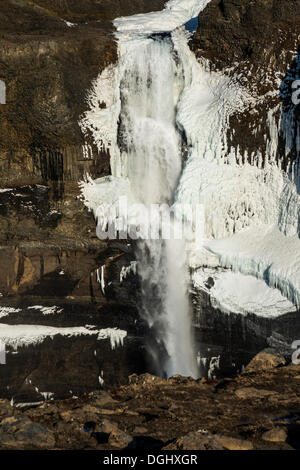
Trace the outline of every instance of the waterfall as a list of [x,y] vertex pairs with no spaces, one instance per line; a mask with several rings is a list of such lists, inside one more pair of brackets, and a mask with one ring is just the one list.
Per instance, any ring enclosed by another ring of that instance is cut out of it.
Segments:
[[[90,110],[81,123],[82,129],[92,134],[99,148],[110,148],[112,176],[84,184],[82,192],[87,206],[95,211],[99,225],[105,225],[120,197],[125,195],[130,205],[138,203],[143,205],[147,213],[154,204],[170,208],[176,202],[176,192],[183,168],[185,139],[177,122],[177,109],[185,84],[185,70],[174,45],[171,31],[196,16],[209,0],[192,0],[180,1],[170,0],[163,11],[116,20],[119,58],[117,67],[109,67],[100,75],[90,99]],[[186,238],[173,236],[182,222],[174,213],[168,221],[169,236],[163,236],[161,226],[154,227],[159,237],[140,237],[135,244],[135,254],[141,287],[141,299],[138,306],[141,317],[147,322],[150,332],[147,348],[152,361],[152,367],[159,376],[170,376],[177,373],[187,376],[198,377],[198,368],[193,342],[189,296],[189,285],[190,281]],[[160,224],[155,219],[152,224]],[[98,105],[104,102],[105,106]],[[105,202],[108,208],[104,209]]]
[[[121,59],[120,86],[121,111],[119,119],[118,138],[122,172],[118,176],[129,179],[134,200],[143,204],[147,209],[152,204],[163,204],[172,205],[175,192],[182,169],[182,140],[176,125],[176,107],[184,85],[183,70],[176,60],[171,37],[158,35],[150,38],[143,38],[121,43],[120,48]],[[184,240],[171,239],[139,239],[135,252],[138,265],[142,294],[139,308],[141,316],[146,320],[152,332],[153,341],[148,343],[148,350],[156,373],[162,376],[169,376],[179,373],[186,376],[197,376],[197,368],[192,345],[191,314],[188,296],[188,277],[185,244]]]

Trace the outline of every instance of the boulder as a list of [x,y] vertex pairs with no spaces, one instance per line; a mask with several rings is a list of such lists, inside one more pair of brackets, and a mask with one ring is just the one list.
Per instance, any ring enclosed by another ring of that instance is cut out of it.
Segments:
[[72,423],[74,422],[82,425],[87,422],[95,422],[99,421],[100,417],[100,412],[97,408],[90,405],[86,405],[80,408],[67,410],[60,413],[62,420],[68,423]]
[[118,430],[118,427],[117,423],[114,422],[105,418],[106,419],[103,419],[100,426],[101,432],[109,434],[114,431]]
[[262,435],[262,439],[265,441],[272,442],[286,442],[288,435],[286,429],[278,427],[276,427],[272,429],[268,431],[267,431]]
[[277,395],[277,392],[269,390],[259,389],[257,389],[253,387],[247,387],[243,388],[240,388],[235,391],[236,396],[241,399],[260,399],[267,398],[272,396]]
[[262,351],[256,355],[244,369],[243,374],[251,373],[255,372],[271,370],[278,367],[286,365],[286,361],[284,357],[279,353],[275,349],[269,348]]
[[12,416],[4,419],[0,424],[0,447],[3,449],[15,449],[19,450],[34,449],[52,449],[55,445],[55,439],[53,433],[47,428],[41,424],[32,422],[27,416],[20,415],[18,416]]
[[218,441],[223,448],[227,450],[253,450],[253,446],[252,442],[249,441],[231,437],[228,436],[218,435],[217,438]]
[[132,436],[123,431],[119,429],[114,429],[110,434],[108,443],[111,447],[119,449],[125,449],[133,440]]
[[221,445],[214,435],[212,435],[209,431],[205,430],[199,430],[197,431],[191,432],[181,437],[174,442],[165,447],[164,450],[223,450]]

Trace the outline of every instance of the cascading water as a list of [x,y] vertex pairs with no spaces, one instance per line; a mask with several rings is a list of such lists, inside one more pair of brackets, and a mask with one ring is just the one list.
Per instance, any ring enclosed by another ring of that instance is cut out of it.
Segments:
[[[171,31],[196,16],[210,0],[187,0],[183,2],[170,0],[163,12],[118,19],[114,22],[118,32],[119,61],[117,69],[107,69],[102,75],[98,90],[96,83],[93,97],[90,102],[91,110],[81,124],[83,129],[89,128],[99,146],[110,147],[112,177],[84,185],[83,192],[86,203],[98,215],[98,226],[103,218],[105,224],[110,211],[99,213],[97,209],[107,201],[112,207],[119,197],[125,195],[130,202],[143,204],[146,211],[154,204],[172,206],[175,201],[175,194],[182,171],[184,142],[176,122],[178,104],[185,85],[183,64],[175,50]],[[136,244],[137,269],[141,283],[140,315],[147,321],[151,331],[148,348],[156,374],[170,376],[176,373],[198,377],[198,370],[191,329],[191,312],[188,293],[189,279],[186,244],[184,237],[175,237],[174,233],[182,221],[173,216],[169,221],[170,237],[166,236],[140,238]],[[106,107],[99,110],[99,95],[103,96]],[[114,92],[108,92],[114,82]],[[160,222],[150,220],[155,225]]]
[[[119,176],[123,178],[128,177],[135,200],[143,204],[150,209],[150,204],[172,204],[176,187],[182,170],[182,146],[181,137],[176,127],[176,107],[183,85],[182,69],[176,62],[171,37],[158,37],[145,38],[121,44],[123,63],[120,84],[121,108],[118,137],[122,172]],[[188,282],[185,244],[183,240],[167,239],[154,240],[149,238],[137,241],[136,256],[142,291],[140,310],[141,315],[147,322],[153,333],[154,340],[148,343],[148,350],[151,355],[155,371],[162,376],[170,376],[176,373],[197,376],[197,369],[192,343],[190,309],[188,297]]]

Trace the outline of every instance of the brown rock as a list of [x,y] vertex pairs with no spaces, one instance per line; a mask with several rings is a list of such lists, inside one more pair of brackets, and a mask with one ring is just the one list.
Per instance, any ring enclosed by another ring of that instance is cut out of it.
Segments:
[[253,446],[252,442],[231,437],[219,435],[218,434],[217,439],[222,447],[223,446],[226,450],[253,450]]
[[262,439],[265,441],[272,442],[286,442],[287,438],[288,435],[286,430],[283,428],[276,427],[266,432],[262,435]]
[[99,420],[100,412],[100,410],[90,405],[85,405],[84,407],[75,409],[68,410],[61,413],[60,414],[60,415],[63,420],[64,421],[69,423],[73,422],[77,422],[83,424],[86,422],[95,421]]
[[273,349],[266,349],[255,356],[246,367],[243,372],[243,374],[262,371],[271,370],[277,367],[285,365],[286,361],[284,357]]
[[0,416],[4,416],[10,414],[12,410],[12,408],[9,401],[4,399],[1,399],[0,402]]
[[133,440],[132,436],[131,436],[125,432],[119,429],[115,429],[110,433],[109,440],[109,445],[115,448],[122,449],[126,448],[132,441]]
[[268,390],[261,389],[257,389],[252,387],[247,387],[245,388],[241,388],[236,390],[235,393],[238,398],[245,399],[259,399],[266,398],[272,396],[277,395],[277,392]]
[[204,430],[199,430],[197,431],[188,433],[188,434],[178,439],[174,442],[165,447],[164,450],[222,450],[221,446],[217,439],[208,431]]
[[134,374],[130,375],[128,379],[129,380],[129,384],[143,385],[163,383],[167,382],[163,379],[154,375],[148,374],[150,373],[146,373],[141,375]]
[[168,379],[168,382],[171,383],[182,384],[193,383],[196,381],[191,377],[185,377],[179,374],[176,374],[174,375]]
[[94,399],[93,403],[95,406],[104,407],[104,406],[109,404],[116,403],[116,399],[115,401],[108,392],[104,391],[99,391],[101,392],[97,392],[95,400]]
[[122,414],[123,410],[121,409],[106,409],[102,408],[104,409],[99,409],[99,413],[102,415],[115,415]]
[[9,417],[3,420],[0,425],[0,447],[3,449],[16,449],[20,450],[33,449],[52,449],[55,445],[55,439],[53,433],[40,424],[32,422],[29,418],[23,415]]
[[148,432],[147,428],[143,426],[136,426],[134,429],[134,434],[139,434],[137,435],[146,434]]
[[101,432],[103,432],[109,434],[113,432],[118,430],[118,425],[114,422],[107,419],[103,419],[101,425]]

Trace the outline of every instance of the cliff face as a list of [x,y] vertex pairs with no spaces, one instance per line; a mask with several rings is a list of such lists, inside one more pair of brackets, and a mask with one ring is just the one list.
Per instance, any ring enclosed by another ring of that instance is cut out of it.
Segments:
[[[98,151],[92,140],[82,134],[78,123],[82,114],[88,109],[87,96],[93,81],[106,66],[117,60],[117,51],[112,20],[119,16],[161,9],[165,1],[127,0],[10,0],[0,2],[0,79],[6,83],[6,103],[0,106],[0,322],[13,327],[19,325],[21,334],[32,325],[79,328],[88,323],[95,325],[102,331],[103,341],[97,341],[97,335],[63,338],[58,334],[58,343],[49,339],[38,348],[33,341],[29,348],[21,346],[19,355],[7,350],[7,366],[0,371],[0,393],[36,398],[34,383],[63,396],[97,388],[104,374],[106,385],[125,381],[129,372],[145,369],[142,356],[137,363],[136,354],[139,346],[135,307],[128,308],[128,288],[130,276],[124,281],[118,302],[106,300],[104,293],[115,298],[114,285],[119,285],[122,266],[128,264],[128,249],[121,244],[110,246],[96,238],[94,219],[78,198],[79,192],[78,182],[88,173],[95,177],[110,174],[109,154]],[[124,345],[125,350],[115,347],[112,338],[119,332],[114,329],[123,328],[121,334],[131,331],[131,337]],[[41,305],[52,306],[59,315],[44,315]],[[112,282],[110,287],[106,286],[101,271],[103,265]],[[86,385],[81,384],[84,375]]]
[[[94,177],[110,174],[109,156],[104,152],[99,152],[94,144],[82,135],[78,122],[80,117],[88,108],[86,98],[92,82],[105,67],[117,59],[117,49],[113,34],[114,28],[111,22],[115,17],[162,8],[164,1],[156,1],[149,6],[146,1],[105,1],[9,0],[0,4],[0,46],[0,79],[6,83],[6,104],[0,106],[0,189],[14,189],[0,192],[0,223],[1,263],[4,268],[0,277],[0,293],[5,294],[14,294],[25,291],[38,284],[46,273],[60,270],[61,253],[67,253],[70,259],[84,248],[83,253],[88,254],[91,266],[84,272],[72,268],[70,275],[76,285],[80,279],[87,278],[85,290],[77,290],[85,297],[90,298],[90,270],[98,267],[94,252],[103,250],[103,244],[96,238],[93,218],[83,207],[78,199],[78,183],[87,172]],[[25,262],[26,268],[18,268],[19,261],[24,258]],[[42,270],[41,263],[35,259],[42,259]]]
[[[69,2],[53,1],[13,1],[1,2],[0,10],[1,32],[1,66],[0,77],[7,85],[7,104],[0,109],[1,186],[7,186],[54,180],[77,181],[87,171],[96,176],[109,173],[109,164],[106,154],[100,155],[94,146],[87,155],[84,148],[85,143],[78,124],[79,117],[86,109],[86,91],[103,68],[116,59],[116,46],[113,36],[113,27],[110,21],[120,14],[126,15],[149,8],[144,1],[128,2],[102,2],[90,1],[86,2],[74,1]],[[162,2],[156,2],[157,6],[162,6]],[[66,21],[76,21],[76,25]]]
[[[0,322],[41,324],[45,320],[53,325],[60,321],[65,325],[81,325],[87,321],[102,328],[121,327],[131,332],[131,339],[143,334],[143,325],[137,324],[136,307],[136,277],[127,269],[132,258],[127,244],[107,244],[96,239],[94,218],[84,208],[78,197],[78,182],[88,172],[94,178],[110,174],[109,154],[97,149],[91,137],[82,135],[78,122],[80,117],[88,108],[86,97],[93,81],[106,66],[117,60],[117,50],[111,22],[115,17],[162,8],[165,1],[127,0],[9,0],[0,4],[0,78],[7,84],[7,105],[0,105],[0,229],[0,305],[22,306],[23,311],[11,317],[2,316]],[[222,71],[247,89],[256,100],[244,112],[231,114],[227,144],[240,152],[244,161],[254,166],[259,164],[252,156],[260,153],[265,161],[270,156],[270,111],[275,120],[279,143],[276,149],[277,164],[284,170],[298,158],[297,139],[293,133],[291,148],[287,151],[285,129],[278,129],[282,112],[278,106],[283,102],[283,111],[289,112],[293,80],[299,78],[299,60],[294,58],[300,34],[300,0],[212,0],[199,17],[199,29],[189,43],[198,60],[208,59],[210,68]],[[206,323],[202,332],[199,326],[199,342],[210,347],[214,341],[234,348],[244,333],[246,324],[237,319],[232,336],[232,323],[224,321],[224,335],[216,339],[216,331],[225,315],[211,306],[209,297],[195,308],[200,323]],[[107,384],[112,384],[122,356],[118,350],[112,367],[109,340],[105,340],[101,360],[92,359],[90,388],[97,388],[99,372],[104,370]],[[264,329],[250,318],[246,325],[250,333],[252,355],[259,345],[264,348],[267,336],[285,331],[282,325],[266,325]],[[37,384],[48,363],[53,363],[49,380],[44,382],[45,391],[58,384],[56,362],[60,364],[59,351],[53,344],[46,354],[41,347],[40,370],[35,377]],[[12,372],[13,390],[35,388],[25,382],[36,366],[28,352],[28,365],[23,375],[19,374],[24,359],[14,359],[17,366]],[[27,306],[34,304],[65,304],[64,317],[45,319],[43,312],[30,316]],[[129,350],[131,359],[120,367],[118,380],[123,381],[128,373],[135,371],[137,349],[143,363],[142,348],[131,342]],[[95,350],[93,342],[86,347],[85,341],[74,344],[74,353],[77,358],[88,349],[88,362]],[[61,367],[61,377],[65,376],[72,361],[72,353],[66,350],[66,364]],[[78,382],[77,375],[60,392],[62,396]],[[295,130],[299,124],[299,106],[292,117]],[[125,266],[124,281],[120,282],[120,274]],[[289,325],[295,325],[294,318],[286,320]],[[7,377],[4,373],[1,384],[5,386]],[[215,359],[224,351],[217,350]],[[106,274],[103,280],[102,267]]]

